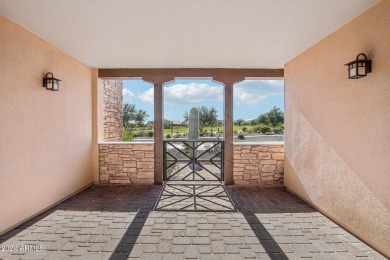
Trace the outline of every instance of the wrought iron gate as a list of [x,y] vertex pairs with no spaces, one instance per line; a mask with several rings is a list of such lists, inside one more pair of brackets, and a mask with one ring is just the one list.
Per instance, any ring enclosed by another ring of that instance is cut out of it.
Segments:
[[207,141],[185,141],[174,140],[170,141],[163,141],[164,157],[164,181],[223,181],[223,166],[224,142],[219,140]]

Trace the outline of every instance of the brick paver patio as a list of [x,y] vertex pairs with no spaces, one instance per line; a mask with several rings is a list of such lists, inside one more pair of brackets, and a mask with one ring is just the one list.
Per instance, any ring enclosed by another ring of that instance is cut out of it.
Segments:
[[[226,186],[224,191],[219,187],[208,191],[219,196],[213,204],[213,196],[206,196],[208,188],[199,188],[200,192],[204,192],[201,201],[205,207],[199,207],[202,211],[194,211],[194,196],[190,196],[189,187],[168,187],[162,194],[162,186],[93,186],[6,234],[0,237],[1,248],[0,259],[65,259],[69,258],[88,259],[198,259],[298,259],[302,258],[325,259],[351,259],[363,257],[367,259],[386,259],[378,253],[328,219],[298,198],[282,188],[267,188]],[[189,196],[175,205],[175,197],[169,196],[177,188]],[[159,205],[169,205],[162,211],[157,211]],[[234,205],[234,211],[229,207],[230,198]],[[159,204],[158,199],[163,199]]]

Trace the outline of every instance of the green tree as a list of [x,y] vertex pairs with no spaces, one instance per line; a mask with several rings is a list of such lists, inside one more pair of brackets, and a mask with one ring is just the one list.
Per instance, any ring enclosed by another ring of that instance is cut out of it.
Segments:
[[140,127],[144,126],[144,122],[145,120],[148,116],[147,112],[143,110],[139,110],[135,113],[134,118],[134,120],[138,127]]
[[283,125],[284,123],[284,114],[279,108],[275,107],[273,107],[268,113],[268,117],[270,122],[272,126]]
[[217,110],[213,107],[211,107],[208,112],[207,120],[206,124],[212,127],[218,123],[217,112]]
[[186,111],[183,116],[184,120],[188,122],[189,116],[189,115],[188,111]]
[[250,125],[253,126],[257,125],[258,123],[257,119],[253,119],[251,120],[250,121]]
[[164,129],[170,129],[171,128],[171,124],[172,122],[166,119],[164,119],[164,127],[163,125]]
[[[199,115],[199,128],[200,132],[202,132],[204,127],[206,126],[210,126],[213,127],[218,124],[218,120],[217,111],[214,107],[209,108],[205,106],[201,106],[203,107],[198,107]],[[188,121],[189,115],[188,111],[187,113],[186,111],[183,116],[183,118],[187,121]]]
[[275,107],[273,107],[269,112],[262,114],[257,118],[257,122],[260,124],[273,126],[274,127],[279,125],[279,126],[284,124],[284,114],[279,108]]
[[127,129],[129,126],[130,122],[134,120],[135,119],[135,115],[137,111],[134,104],[130,104],[126,103],[123,105],[122,112],[123,127]]
[[122,116],[123,126],[125,129],[129,129],[134,128],[135,124],[140,127],[144,126],[144,122],[148,116],[147,112],[143,110],[137,110],[134,104],[131,104],[125,103],[122,108]]
[[244,119],[240,118],[241,119],[237,119],[235,122],[235,123],[237,126],[241,126],[241,125],[244,121]]
[[202,132],[203,132],[203,128],[205,127],[208,120],[208,116],[209,110],[207,107],[203,106],[198,108],[199,112],[199,131]]
[[209,126],[214,127],[218,122],[217,114],[217,110],[213,107],[210,108],[210,109],[204,106],[198,108],[199,112],[199,123],[200,131],[202,132],[204,127],[207,126]]
[[261,114],[257,119],[257,122],[260,124],[269,125],[270,123],[269,117],[268,117],[267,113],[263,113],[265,114]]

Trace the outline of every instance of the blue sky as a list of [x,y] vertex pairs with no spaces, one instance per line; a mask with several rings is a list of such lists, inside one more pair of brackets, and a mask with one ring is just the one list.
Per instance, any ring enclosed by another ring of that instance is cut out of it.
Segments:
[[[164,119],[184,121],[183,115],[193,107],[204,106],[210,107],[212,106],[216,108],[218,112],[218,118],[223,120],[223,86],[214,82],[210,79],[179,79],[164,86]],[[248,120],[256,118],[261,114],[267,112],[274,106],[278,107],[284,112],[284,80],[246,80],[235,85],[233,90],[234,100],[233,114],[234,120],[241,118]],[[135,104],[138,109],[146,110],[149,115],[148,121],[153,119],[153,85],[138,79],[132,80],[123,80],[123,103],[128,103]]]

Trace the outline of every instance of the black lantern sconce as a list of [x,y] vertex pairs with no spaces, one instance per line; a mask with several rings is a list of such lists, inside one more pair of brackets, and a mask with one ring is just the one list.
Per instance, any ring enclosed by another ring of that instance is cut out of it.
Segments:
[[367,59],[367,56],[363,53],[359,53],[355,60],[344,65],[348,66],[348,78],[351,79],[358,79],[367,76],[368,73],[371,73],[371,69],[372,61]]
[[59,89],[59,82],[62,80],[54,78],[52,73],[50,72],[48,72],[43,79],[43,88],[44,86],[47,90],[58,91]]

